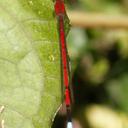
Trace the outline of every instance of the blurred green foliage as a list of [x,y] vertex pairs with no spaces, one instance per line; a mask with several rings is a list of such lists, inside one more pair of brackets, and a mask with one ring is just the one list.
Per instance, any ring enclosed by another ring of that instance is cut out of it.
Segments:
[[[72,28],[68,36],[68,46],[72,64],[74,77],[73,81],[75,102],[75,106],[74,110],[76,115],[80,115],[79,119],[83,120],[81,116],[85,108],[91,104],[97,104],[109,106],[114,111],[124,113],[127,117],[128,111],[128,99],[127,101],[128,95],[128,29],[108,29],[98,28],[92,29],[76,28]],[[75,0],[76,4],[75,3],[74,8],[70,6],[71,9],[88,11],[95,12],[100,12],[109,13],[113,15],[116,14],[128,14],[128,0]],[[85,118],[84,122],[86,122],[86,127],[88,128],[87,123]],[[124,128],[123,126],[120,128]]]

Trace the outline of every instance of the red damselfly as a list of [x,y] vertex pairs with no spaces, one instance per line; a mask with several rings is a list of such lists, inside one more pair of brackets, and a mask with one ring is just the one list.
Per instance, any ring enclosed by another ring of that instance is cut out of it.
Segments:
[[70,66],[68,54],[67,49],[66,41],[65,36],[64,23],[64,19],[66,15],[64,1],[62,0],[56,0],[55,3],[55,12],[57,17],[58,23],[58,27],[60,42],[61,58],[62,69],[63,83],[65,89],[64,94],[65,92],[65,97],[64,95],[65,99],[64,100],[66,105],[67,113],[67,128],[73,128],[72,124],[71,113],[71,97],[70,82]]

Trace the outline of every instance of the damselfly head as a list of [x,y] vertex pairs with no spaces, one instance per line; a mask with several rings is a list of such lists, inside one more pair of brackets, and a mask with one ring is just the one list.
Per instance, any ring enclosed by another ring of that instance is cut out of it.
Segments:
[[55,7],[55,12],[57,16],[62,15],[66,14],[65,13],[65,6],[63,1],[61,0],[56,0]]

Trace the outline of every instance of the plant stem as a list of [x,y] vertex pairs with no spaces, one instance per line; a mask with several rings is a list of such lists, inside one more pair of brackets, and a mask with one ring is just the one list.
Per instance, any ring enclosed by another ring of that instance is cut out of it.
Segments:
[[128,16],[124,15],[114,15],[99,13],[88,13],[76,11],[68,11],[67,14],[70,20],[72,26],[82,27],[89,28],[103,27],[104,28],[121,28],[128,29]]

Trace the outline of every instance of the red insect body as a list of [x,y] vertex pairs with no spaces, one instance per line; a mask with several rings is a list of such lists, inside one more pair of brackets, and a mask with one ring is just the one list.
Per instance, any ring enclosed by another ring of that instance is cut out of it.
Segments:
[[69,89],[65,89],[65,96],[66,94],[65,101],[67,106],[70,106],[71,103],[70,98],[70,93]]
[[[69,66],[69,62],[67,50],[65,35],[64,26],[64,22],[65,10],[65,6],[63,0],[56,0],[55,7],[55,11],[58,18],[59,31],[60,41],[61,56],[62,58],[62,67],[63,79],[63,83],[65,87],[65,102],[67,109],[67,110],[68,115],[72,115],[70,114],[71,110],[70,112],[71,104],[71,96],[69,84],[70,84]],[[72,120],[68,121],[71,122],[71,121]]]
[[68,73],[67,60],[68,62],[67,57],[66,44],[65,40],[65,36],[63,24],[63,19],[61,16],[59,20],[60,21],[59,25],[60,29],[60,33],[61,47],[62,63],[63,65],[63,71],[64,83],[67,88],[69,84],[69,79],[68,76],[69,78]]
[[55,6],[55,10],[57,17],[58,15],[59,27],[59,32],[60,40],[61,46],[60,44],[61,48],[61,52],[62,62],[63,70],[62,68],[63,72],[63,81],[65,88],[65,104],[68,106],[70,106],[71,102],[69,84],[69,70],[68,72],[69,68],[68,69],[69,65],[67,53],[67,50],[65,36],[64,25],[64,21],[65,9],[64,2],[61,0],[56,0]]

